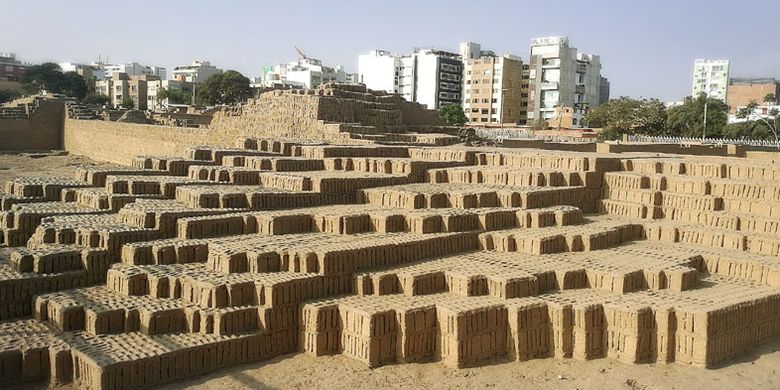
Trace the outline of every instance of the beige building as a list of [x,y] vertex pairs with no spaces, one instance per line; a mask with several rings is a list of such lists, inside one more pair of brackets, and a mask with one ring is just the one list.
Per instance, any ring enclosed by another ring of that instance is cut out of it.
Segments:
[[[463,105],[464,111],[471,124],[526,124],[527,96],[528,85],[527,68],[519,57],[508,55],[500,57],[491,52],[479,51],[479,58],[473,52],[467,56],[462,53],[464,59],[464,82]],[[471,43],[468,47],[473,48],[475,44]]]
[[129,76],[125,73],[121,73],[117,72],[112,74],[110,79],[96,81],[96,93],[109,96],[112,107],[121,107],[126,98],[132,99],[134,109],[142,110],[146,110],[148,99],[147,86],[148,82],[158,80],[158,76],[146,75],[135,75]]
[[755,102],[761,105],[765,105],[764,98],[769,94],[774,94],[776,99],[770,104],[775,104],[780,94],[780,82],[773,78],[732,78],[729,82],[726,97],[730,112],[735,113],[738,108],[745,107],[751,102]]

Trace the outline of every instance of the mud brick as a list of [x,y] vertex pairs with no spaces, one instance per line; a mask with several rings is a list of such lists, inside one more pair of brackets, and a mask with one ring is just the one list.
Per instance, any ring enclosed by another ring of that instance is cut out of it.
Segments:
[[460,367],[475,364],[483,360],[505,355],[507,351],[507,344],[508,320],[506,307],[499,305],[482,305],[462,307],[458,308],[456,301],[446,306],[437,305],[437,315],[440,325],[441,339],[439,352],[443,361],[448,364]]
[[508,308],[509,334],[510,338],[508,347],[510,355],[518,360],[523,361],[551,356],[552,348],[551,331],[552,327],[545,303],[533,300],[525,300],[512,304]]
[[445,281],[448,291],[457,295],[466,296],[488,295],[488,279],[483,275],[470,275],[464,272],[452,271],[445,272]]
[[365,363],[370,367],[374,367],[386,363],[395,361],[397,356],[398,336],[398,327],[395,312],[390,310],[371,312],[349,307],[340,307],[340,315],[343,326],[341,344],[343,349],[342,353],[357,359]]
[[398,355],[398,360],[402,362],[411,362],[427,360],[434,358],[436,351],[436,347],[438,330],[437,326],[436,309],[434,305],[429,305],[420,307],[413,307],[402,309],[396,309],[397,320],[400,333],[400,337],[396,338],[399,344],[396,348]]
[[494,297],[504,299],[508,299],[525,297],[538,295],[540,290],[539,279],[535,276],[529,275],[525,276],[501,275],[491,275],[487,277],[489,295]]

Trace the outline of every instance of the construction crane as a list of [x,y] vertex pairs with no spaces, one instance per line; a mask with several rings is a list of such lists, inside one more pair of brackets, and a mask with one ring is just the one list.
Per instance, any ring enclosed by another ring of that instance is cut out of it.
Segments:
[[299,55],[300,57],[300,59],[303,59],[308,60],[309,59],[307,55],[299,48],[296,46],[294,46],[294,48]]

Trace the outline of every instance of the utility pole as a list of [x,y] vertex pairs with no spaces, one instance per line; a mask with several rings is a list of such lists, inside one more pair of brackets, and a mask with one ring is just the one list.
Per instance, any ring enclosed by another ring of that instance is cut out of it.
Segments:
[[707,121],[708,101],[708,94],[709,93],[705,92],[704,115],[703,123],[703,127],[702,142],[705,142],[706,137]]

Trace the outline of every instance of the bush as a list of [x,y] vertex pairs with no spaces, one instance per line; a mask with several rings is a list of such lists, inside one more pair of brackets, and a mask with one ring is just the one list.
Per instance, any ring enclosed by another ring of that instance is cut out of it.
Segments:
[[102,94],[94,93],[90,93],[84,98],[84,102],[88,104],[103,106],[109,104],[111,99],[107,96]]
[[621,138],[621,134],[619,130],[612,128],[604,128],[598,135],[598,139],[601,141],[612,141],[617,140]]
[[449,124],[455,126],[461,126],[465,124],[468,120],[468,119],[460,106],[455,104],[448,104],[443,106],[439,110],[439,114],[441,118],[445,120]]
[[4,90],[0,89],[0,104],[10,101],[11,101],[21,96],[18,92],[9,90]]

